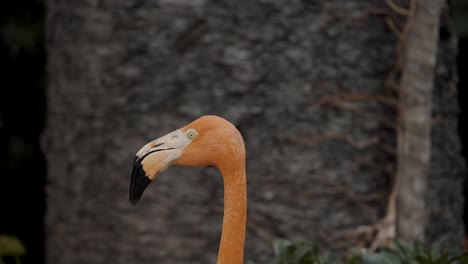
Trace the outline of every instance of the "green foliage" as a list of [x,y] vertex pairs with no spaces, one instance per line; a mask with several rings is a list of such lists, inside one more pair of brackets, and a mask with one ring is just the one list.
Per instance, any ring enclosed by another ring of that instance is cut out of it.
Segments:
[[397,264],[441,264],[468,263],[468,255],[462,255],[456,256],[439,250],[435,248],[431,248],[427,247],[420,242],[416,242],[412,245],[396,241],[389,247],[381,247],[378,253],[366,253],[361,255],[362,261],[363,264],[378,264],[382,263]]
[[330,263],[330,260],[326,257],[321,255],[318,246],[308,244],[303,242],[298,244],[294,244],[288,240],[274,240],[274,249],[276,257],[275,264],[321,264]]
[[[288,240],[279,239],[274,241],[274,249],[276,257],[274,264],[333,264],[344,263],[333,259],[328,255],[324,255],[320,253],[319,246],[303,242],[295,244]],[[346,261],[345,260],[344,264],[360,264],[360,257],[356,256]]]
[[0,21],[0,42],[11,59],[17,58],[19,55],[23,54],[31,56],[35,56],[43,52],[41,49],[43,48],[44,24],[44,5],[43,1],[37,0],[29,0],[27,1],[6,1],[0,11],[2,18]]
[[321,254],[318,246],[302,242],[295,244],[287,240],[276,240],[274,243],[274,249],[276,257],[274,264],[331,264],[335,263],[356,264],[454,264],[458,263],[463,264],[468,264],[468,255],[460,255],[456,256],[447,252],[443,252],[435,248],[430,248],[425,246],[421,243],[417,242],[412,245],[405,244],[401,242],[396,241],[389,247],[381,247],[378,252],[354,252],[354,256],[350,259],[339,261],[333,259],[329,256]]
[[17,264],[21,264],[19,257],[24,255],[26,254],[26,250],[24,244],[17,238],[13,236],[5,235],[0,235],[0,264],[4,262],[1,259],[3,257],[14,257]]
[[5,235],[0,235],[0,257],[7,256],[21,256],[25,254],[26,250],[22,242],[17,238],[13,236]]
[[468,1],[464,0],[455,0],[453,9],[454,11],[454,19],[457,31],[458,34],[460,38],[467,38],[468,36]]

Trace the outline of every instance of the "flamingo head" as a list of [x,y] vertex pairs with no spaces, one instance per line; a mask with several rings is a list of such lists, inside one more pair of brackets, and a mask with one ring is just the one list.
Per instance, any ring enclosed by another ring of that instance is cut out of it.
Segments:
[[230,164],[233,159],[245,159],[245,150],[243,140],[238,130],[229,121],[217,116],[203,116],[186,126],[150,142],[143,147],[137,152],[134,163],[131,178],[129,194],[129,199],[132,205],[136,205],[139,201],[145,189],[156,177],[159,174],[173,164],[187,166],[214,166],[220,169]]

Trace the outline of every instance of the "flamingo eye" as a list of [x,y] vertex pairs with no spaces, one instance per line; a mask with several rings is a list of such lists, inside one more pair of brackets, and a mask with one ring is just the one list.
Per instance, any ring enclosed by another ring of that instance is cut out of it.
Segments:
[[189,139],[193,139],[197,137],[198,134],[194,131],[192,130],[190,131],[188,131],[187,135]]

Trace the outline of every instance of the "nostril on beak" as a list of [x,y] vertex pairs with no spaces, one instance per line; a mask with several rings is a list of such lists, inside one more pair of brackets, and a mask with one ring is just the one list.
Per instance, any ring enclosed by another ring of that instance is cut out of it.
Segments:
[[151,148],[155,148],[163,145],[165,143],[160,143],[158,144],[157,144]]

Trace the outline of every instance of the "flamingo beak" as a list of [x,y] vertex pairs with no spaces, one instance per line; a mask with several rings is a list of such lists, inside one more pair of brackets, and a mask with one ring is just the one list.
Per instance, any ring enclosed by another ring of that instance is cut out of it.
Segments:
[[186,145],[188,145],[184,132],[177,130],[147,144],[137,153],[134,161],[130,184],[129,195],[129,200],[132,205],[136,205],[139,201],[148,185],[155,179],[158,174],[162,172],[175,162],[181,155]]
[[132,205],[136,205],[139,201],[144,191],[148,185],[152,182],[149,177],[147,177],[140,160],[137,156],[135,159],[131,177],[129,194],[129,198],[130,202]]
[[158,174],[167,168],[172,162],[166,157],[168,157],[167,153],[163,153],[166,151],[170,151],[172,149],[159,149],[150,151],[141,157],[136,157],[134,162],[130,185],[129,196],[130,201],[132,205],[136,205],[139,201],[143,193],[146,188]]

